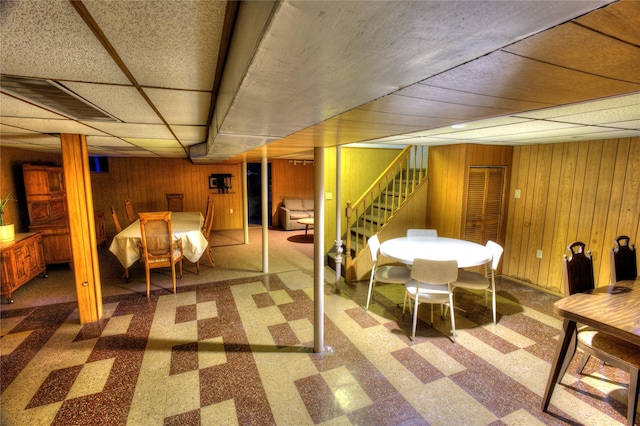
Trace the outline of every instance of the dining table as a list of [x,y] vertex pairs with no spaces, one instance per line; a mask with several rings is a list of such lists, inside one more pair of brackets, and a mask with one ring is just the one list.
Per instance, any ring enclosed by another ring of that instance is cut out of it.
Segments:
[[563,318],[563,324],[554,356],[542,402],[542,411],[546,412],[565,360],[569,361],[575,351],[575,345],[572,343],[577,329],[577,323],[583,324],[640,346],[640,279],[625,281],[621,281],[609,286],[598,287],[590,291],[572,294],[555,302],[554,307],[554,312]]
[[476,243],[460,239],[441,237],[417,237],[400,237],[387,240],[381,243],[380,250],[380,254],[399,262],[409,265],[412,265],[415,258],[434,260],[457,260],[459,268],[464,268],[484,265],[492,260],[492,252],[486,247]]
[[[194,263],[198,261],[207,248],[209,243],[202,233],[201,229],[204,221],[202,214],[199,212],[172,212],[171,220],[172,232],[175,238],[179,238],[182,242],[183,252],[184,257]],[[128,278],[128,268],[140,259],[140,253],[139,246],[141,242],[141,237],[140,220],[137,219],[116,235],[110,245],[109,250],[114,254],[125,269],[125,278]]]

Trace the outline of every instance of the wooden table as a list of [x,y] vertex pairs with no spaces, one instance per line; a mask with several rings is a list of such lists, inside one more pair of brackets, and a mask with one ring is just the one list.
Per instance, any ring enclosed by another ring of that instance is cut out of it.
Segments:
[[[184,257],[194,263],[198,261],[208,246],[208,242],[201,231],[203,220],[201,212],[172,212],[172,232],[174,236],[180,238],[182,241]],[[138,246],[141,241],[140,222],[138,218],[114,237],[109,249],[118,259],[125,269],[125,277],[128,277],[128,268],[140,259],[140,252]]]
[[438,237],[400,237],[385,241],[381,244],[380,253],[385,256],[408,265],[412,265],[415,258],[434,260],[456,260],[460,268],[470,267],[484,265],[492,260],[492,254],[485,246],[468,241],[450,238]]
[[554,311],[563,318],[563,325],[549,375],[548,381],[542,401],[542,411],[547,411],[554,387],[559,377],[560,372],[568,354],[572,357],[572,340],[576,330],[576,322],[581,323],[640,346],[640,280],[634,281],[621,281],[612,286],[597,288],[590,292],[578,293],[562,298],[554,304]]
[[313,226],[314,224],[314,218],[304,218],[297,220],[298,223],[306,225],[305,226],[305,238],[307,237],[309,226]]

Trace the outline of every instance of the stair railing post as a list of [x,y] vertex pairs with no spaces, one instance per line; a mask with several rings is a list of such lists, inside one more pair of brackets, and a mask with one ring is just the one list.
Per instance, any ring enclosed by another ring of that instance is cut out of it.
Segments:
[[345,210],[346,220],[346,236],[345,253],[346,251],[345,260],[345,281],[350,283],[351,279],[351,273],[353,260],[352,255],[351,246],[352,238],[351,233],[352,223],[353,209],[351,206],[351,201],[347,201],[347,206]]

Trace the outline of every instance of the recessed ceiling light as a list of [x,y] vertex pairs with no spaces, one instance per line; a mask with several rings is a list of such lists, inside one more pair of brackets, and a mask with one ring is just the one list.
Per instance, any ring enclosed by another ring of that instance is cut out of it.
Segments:
[[465,125],[463,124],[454,124],[456,125],[452,125],[451,127],[456,129],[460,129],[465,127]]

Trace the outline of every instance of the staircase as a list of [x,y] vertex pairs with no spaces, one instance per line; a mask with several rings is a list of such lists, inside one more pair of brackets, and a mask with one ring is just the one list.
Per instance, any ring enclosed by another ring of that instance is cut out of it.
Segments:
[[[426,179],[426,169],[427,147],[407,146],[398,156],[381,174],[355,203],[347,203],[346,212],[348,232],[343,236],[344,247],[342,272],[347,282],[356,280],[353,267],[357,258],[367,246],[366,242],[369,237],[377,233],[393,220],[394,216],[403,206],[413,193]],[[335,246],[328,255],[328,264],[335,269]]]

